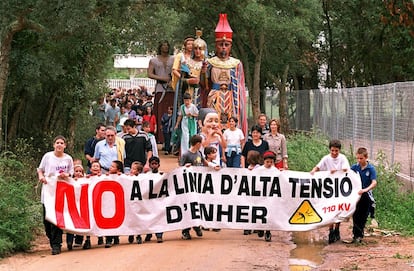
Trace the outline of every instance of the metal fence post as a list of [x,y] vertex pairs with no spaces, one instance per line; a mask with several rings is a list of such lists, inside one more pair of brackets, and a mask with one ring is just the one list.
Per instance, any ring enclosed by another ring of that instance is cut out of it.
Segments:
[[371,86],[370,89],[371,93],[369,93],[370,95],[370,101],[371,105],[370,109],[371,113],[370,126],[370,156],[372,160],[373,158],[374,139],[374,100],[375,86]]
[[392,112],[392,129],[391,138],[392,142],[391,159],[391,163],[394,164],[395,148],[395,127],[396,109],[396,83],[393,83],[393,87]]

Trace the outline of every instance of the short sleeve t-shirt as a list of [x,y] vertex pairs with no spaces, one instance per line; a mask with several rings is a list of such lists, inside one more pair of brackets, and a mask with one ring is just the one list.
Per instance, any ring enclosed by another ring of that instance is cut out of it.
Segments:
[[200,151],[198,151],[194,153],[190,151],[188,151],[182,155],[180,159],[180,166],[184,166],[186,164],[191,163],[191,165],[196,166],[203,166],[203,163],[204,159]]
[[345,155],[344,155],[340,153],[339,152],[338,157],[334,158],[329,154],[323,157],[319,163],[317,165],[320,171],[329,171],[334,169],[337,170],[350,169],[350,165]]

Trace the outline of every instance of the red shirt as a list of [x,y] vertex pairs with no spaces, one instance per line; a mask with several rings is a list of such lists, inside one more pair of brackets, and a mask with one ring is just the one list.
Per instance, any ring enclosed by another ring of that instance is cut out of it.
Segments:
[[150,132],[154,134],[156,125],[156,119],[155,115],[143,115],[143,121],[148,121],[150,124]]

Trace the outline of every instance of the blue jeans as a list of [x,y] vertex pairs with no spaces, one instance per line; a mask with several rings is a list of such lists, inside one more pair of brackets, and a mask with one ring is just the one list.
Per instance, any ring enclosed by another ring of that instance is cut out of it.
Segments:
[[228,156],[226,152],[226,157],[227,161],[226,163],[227,167],[236,168],[240,168],[241,161],[241,154],[236,154],[236,153],[234,150],[231,154],[231,156]]

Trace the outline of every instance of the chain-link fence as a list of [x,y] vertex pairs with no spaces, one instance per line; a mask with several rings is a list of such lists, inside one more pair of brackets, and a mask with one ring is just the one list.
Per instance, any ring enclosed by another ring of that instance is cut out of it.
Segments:
[[[290,115],[290,129],[309,130],[309,127],[320,130],[330,138],[336,138],[341,140],[345,148],[351,147],[354,153],[358,147],[366,147],[369,151],[370,157],[374,160],[379,150],[383,151],[391,163],[401,163],[401,173],[410,176],[414,176],[414,82],[402,82],[383,85],[359,88],[303,90],[295,93],[290,93],[292,100],[296,100],[296,104],[304,106],[296,106]],[[308,103],[298,99],[309,99]],[[273,118],[273,113],[267,115]],[[307,121],[301,122],[301,118]],[[312,123],[309,126],[308,120]]]

